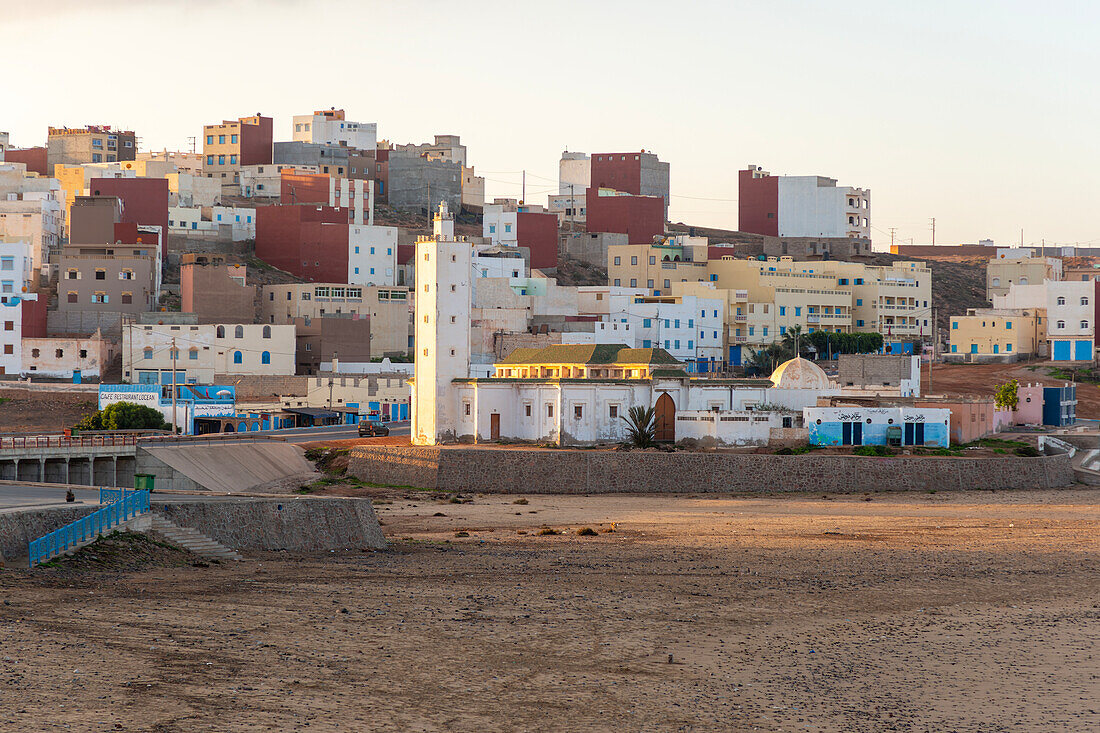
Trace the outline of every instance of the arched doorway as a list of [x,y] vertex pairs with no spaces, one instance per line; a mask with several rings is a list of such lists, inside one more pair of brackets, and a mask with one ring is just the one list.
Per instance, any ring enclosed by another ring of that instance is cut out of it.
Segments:
[[655,414],[656,440],[660,442],[675,442],[675,428],[674,423],[676,407],[674,402],[670,395],[666,392],[661,394],[655,405]]

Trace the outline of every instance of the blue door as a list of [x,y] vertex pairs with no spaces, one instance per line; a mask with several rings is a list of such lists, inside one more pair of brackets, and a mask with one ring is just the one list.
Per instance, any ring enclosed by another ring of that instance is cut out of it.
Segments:
[[862,445],[862,430],[863,422],[855,422],[852,426],[852,445]]
[[80,369],[73,369],[73,376],[72,380],[74,384],[82,384],[82,373]]
[[1071,342],[1067,341],[1055,341],[1053,345],[1053,360],[1058,361],[1070,361],[1072,357],[1071,352]]
[[842,425],[842,445],[852,445],[852,422],[844,422]]
[[734,366],[742,366],[742,346],[729,346],[729,363]]
[[904,427],[904,435],[903,444],[908,445],[913,445],[915,438],[914,423],[906,423]]
[[1088,340],[1077,340],[1074,345],[1075,349],[1074,359],[1078,361],[1091,361],[1093,357],[1093,353],[1092,342]]
[[993,347],[993,353],[998,355],[999,351],[999,344],[994,344]]

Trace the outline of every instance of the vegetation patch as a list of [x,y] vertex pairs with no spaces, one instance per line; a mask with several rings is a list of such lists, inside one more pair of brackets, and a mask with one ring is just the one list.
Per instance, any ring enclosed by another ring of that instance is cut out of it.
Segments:
[[114,531],[83,547],[70,556],[59,556],[37,567],[59,572],[101,572],[106,571],[127,572],[156,567],[179,567],[195,565],[203,562],[200,557],[186,550],[155,539],[145,534],[126,531]]
[[853,448],[853,455],[873,457],[888,457],[896,455],[894,451],[883,445],[864,445]]

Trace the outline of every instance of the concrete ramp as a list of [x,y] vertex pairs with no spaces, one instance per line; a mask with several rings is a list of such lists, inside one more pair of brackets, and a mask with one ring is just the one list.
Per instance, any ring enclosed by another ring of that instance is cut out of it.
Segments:
[[289,492],[320,477],[312,464],[306,460],[302,449],[287,443],[273,441],[261,443],[229,443],[142,447],[137,450],[136,473],[155,474],[154,489],[172,489],[231,493],[254,492]]

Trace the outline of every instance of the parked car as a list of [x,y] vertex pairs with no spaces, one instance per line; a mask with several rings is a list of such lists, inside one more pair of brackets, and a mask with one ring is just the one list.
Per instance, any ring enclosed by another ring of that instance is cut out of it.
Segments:
[[358,425],[358,434],[360,437],[369,436],[389,436],[389,428],[384,423],[372,421],[361,421]]

